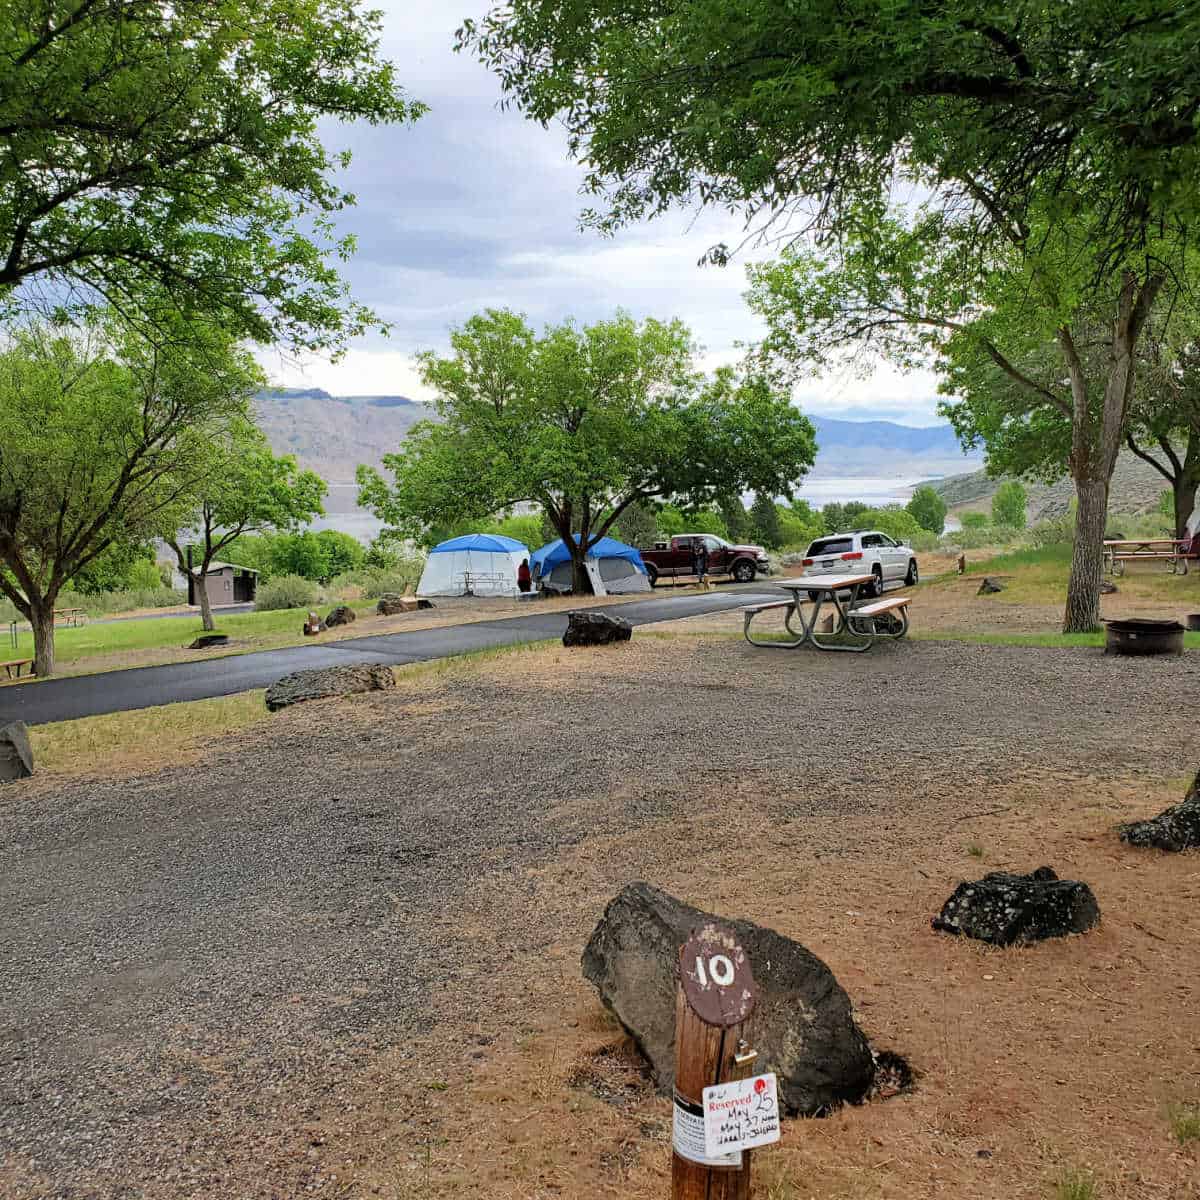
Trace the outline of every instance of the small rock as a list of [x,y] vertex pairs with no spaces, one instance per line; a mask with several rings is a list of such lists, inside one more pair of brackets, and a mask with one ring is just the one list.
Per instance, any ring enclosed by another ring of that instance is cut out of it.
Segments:
[[1177,852],[1200,847],[1200,773],[1198,773],[1184,800],[1178,805],[1168,808],[1154,818],[1122,824],[1118,828],[1120,838],[1131,845],[1144,848],[1155,848],[1171,852]]
[[991,577],[985,577],[982,581],[977,591],[978,595],[999,593],[1004,590],[1004,585],[997,580]]
[[326,628],[349,625],[356,620],[356,614],[353,608],[341,605],[332,609],[326,618],[324,623]]
[[387,690],[395,687],[395,678],[391,667],[385,664],[355,664],[344,666],[312,669],[293,673],[282,678],[268,688],[265,699],[267,708],[273,712],[292,704],[375,690]]
[[1100,914],[1096,900],[1088,884],[1071,880],[1060,880],[1050,867],[1042,867],[1027,875],[992,872],[977,881],[961,883],[931,923],[935,930],[971,937],[994,945],[1005,946],[1084,932],[1099,924]]
[[207,633],[198,637],[189,645],[189,649],[197,650],[210,648],[216,646],[223,646],[228,644],[229,638],[227,634],[213,633]]
[[27,727],[23,721],[15,721],[0,728],[0,783],[10,782],[32,776],[34,772],[34,761],[27,734]]
[[1119,592],[1117,585],[1107,580],[1102,580],[1100,584],[1100,590],[1101,594],[1115,594]]
[[630,640],[633,626],[625,619],[604,613],[587,611],[570,611],[568,615],[568,627],[563,636],[562,643],[564,647],[581,646],[595,646]]
[[755,1071],[775,1071],[779,1077],[781,1102],[789,1113],[818,1114],[842,1103],[863,1101],[875,1084],[876,1068],[869,1043],[852,1016],[849,998],[826,965],[802,945],[776,932],[745,921],[726,921],[691,907],[644,882],[628,885],[609,903],[582,956],[583,973],[647,1058],[660,1088],[668,1092],[673,1084],[676,987],[679,951],[694,929],[716,919],[731,928],[749,958],[758,993],[754,1014],[754,1046],[760,1052]]

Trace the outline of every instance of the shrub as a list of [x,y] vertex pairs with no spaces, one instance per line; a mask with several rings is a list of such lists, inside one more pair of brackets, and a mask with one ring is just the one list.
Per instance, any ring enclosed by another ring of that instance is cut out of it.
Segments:
[[1169,1107],[1168,1114],[1173,1134],[1180,1144],[1188,1144],[1192,1142],[1200,1141],[1200,1104],[1176,1104]]
[[937,550],[941,544],[940,538],[935,534],[926,530],[923,530],[909,539],[909,543],[916,552],[929,553]]
[[906,506],[908,511],[922,528],[936,536],[943,533],[946,513],[946,504],[944,499],[932,486],[924,485],[917,488]]
[[280,575],[259,586],[255,603],[255,611],[272,611],[299,608],[308,608],[317,603],[319,593],[317,587],[310,581],[298,575]]
[[992,523],[997,526],[1021,530],[1025,528],[1027,521],[1026,507],[1027,503],[1026,489],[1018,481],[1008,480],[1001,484],[992,498]]
[[964,529],[979,530],[986,528],[989,524],[989,518],[987,514],[982,512],[978,512],[968,511],[963,513],[960,518],[961,524]]
[[1029,540],[1034,547],[1040,549],[1052,546],[1074,545],[1075,516],[1072,511],[1036,523],[1029,531]]

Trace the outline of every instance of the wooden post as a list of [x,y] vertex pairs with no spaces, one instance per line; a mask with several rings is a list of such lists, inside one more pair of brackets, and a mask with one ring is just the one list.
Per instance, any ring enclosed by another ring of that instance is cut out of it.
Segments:
[[755,1000],[755,988],[749,962],[732,932],[712,922],[694,931],[681,949],[676,1004],[674,1119],[672,1171],[672,1200],[748,1200],[750,1193],[750,1151],[739,1152],[735,1162],[721,1163],[704,1157],[703,1088],[747,1076],[756,1054],[749,1048],[749,1026]]

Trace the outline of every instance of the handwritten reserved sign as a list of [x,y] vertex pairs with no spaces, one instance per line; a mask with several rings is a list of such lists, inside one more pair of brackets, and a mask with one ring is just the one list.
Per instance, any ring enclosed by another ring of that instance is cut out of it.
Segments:
[[780,1128],[777,1077],[773,1073],[715,1085],[703,1089],[704,1128],[706,1152],[709,1157],[750,1149],[776,1142],[780,1139]]

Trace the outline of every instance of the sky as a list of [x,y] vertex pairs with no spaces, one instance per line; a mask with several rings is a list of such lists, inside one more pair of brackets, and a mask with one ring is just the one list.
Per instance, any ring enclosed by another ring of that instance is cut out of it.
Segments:
[[[681,212],[634,226],[609,239],[580,228],[582,170],[567,156],[564,135],[499,108],[500,90],[495,78],[471,57],[453,52],[453,33],[463,18],[486,12],[485,0],[383,0],[384,48],[408,94],[431,109],[418,123],[403,127],[327,126],[322,133],[328,146],[351,149],[354,159],[339,181],[357,196],[357,206],[338,215],[338,230],[356,235],[359,251],[343,270],[357,299],[371,306],[391,327],[390,335],[362,338],[338,361],[265,359],[272,381],[285,386],[320,387],[336,395],[391,394],[430,399],[414,368],[412,355],[422,349],[447,350],[449,329],[486,307],[507,307],[523,313],[537,327],[572,316],[585,323],[624,309],[636,316],[681,317],[703,347],[706,368],[740,359],[739,343],[753,342],[763,331],[743,300],[750,250],[725,267],[697,265],[705,250],[719,242],[740,243],[744,231],[729,214]],[[936,424],[936,379],[923,371],[902,375],[883,366],[867,379],[849,372],[798,385],[794,396],[805,411],[854,419],[888,419],[915,425]]]

